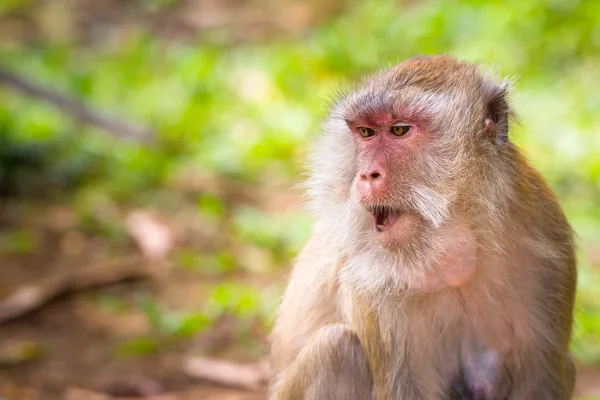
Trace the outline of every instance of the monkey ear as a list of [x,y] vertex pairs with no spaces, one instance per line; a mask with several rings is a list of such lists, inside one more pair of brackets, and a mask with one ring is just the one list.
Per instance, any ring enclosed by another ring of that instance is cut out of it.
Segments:
[[485,130],[486,134],[494,138],[496,144],[505,144],[508,142],[509,118],[510,109],[506,98],[509,84],[505,82],[499,85],[495,83],[483,86],[485,105],[486,103]]

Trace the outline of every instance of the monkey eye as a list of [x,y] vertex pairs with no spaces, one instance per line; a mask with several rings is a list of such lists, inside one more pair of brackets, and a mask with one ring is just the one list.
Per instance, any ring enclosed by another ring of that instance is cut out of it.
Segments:
[[394,135],[399,137],[405,135],[411,128],[411,124],[400,123],[391,127],[391,133]]
[[362,127],[363,126],[359,127],[358,126],[357,130],[360,136],[364,138],[368,138],[374,136],[375,134],[374,130],[370,128]]

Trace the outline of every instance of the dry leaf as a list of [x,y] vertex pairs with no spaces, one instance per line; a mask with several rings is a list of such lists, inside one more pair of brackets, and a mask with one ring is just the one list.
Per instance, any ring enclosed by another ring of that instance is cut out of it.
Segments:
[[31,341],[16,340],[3,343],[0,349],[0,366],[7,366],[14,365],[39,358],[44,352],[44,348],[39,343]]
[[150,212],[138,210],[133,212],[127,217],[126,224],[128,231],[140,248],[145,257],[151,260],[156,261],[164,260],[173,246],[173,235],[168,225]]
[[23,388],[15,385],[9,382],[0,381],[0,398],[8,400],[40,400],[43,398],[35,391],[27,388]]
[[240,364],[228,361],[206,358],[193,357],[187,359],[184,368],[186,373],[193,377],[206,380],[228,386],[241,388],[249,390],[260,390],[264,388],[266,384],[268,371],[266,363]]
[[76,388],[71,388],[67,390],[64,399],[67,400],[109,400],[113,397],[99,393],[84,389]]

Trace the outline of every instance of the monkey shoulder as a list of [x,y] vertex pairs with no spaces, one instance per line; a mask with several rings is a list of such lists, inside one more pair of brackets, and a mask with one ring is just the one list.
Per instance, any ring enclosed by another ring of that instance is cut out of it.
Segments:
[[524,156],[520,155],[516,158],[519,165],[516,190],[517,196],[514,200],[513,211],[513,221],[517,223],[528,240],[519,242],[521,246],[527,246],[540,265],[537,272],[546,272],[550,274],[559,274],[563,279],[576,274],[576,250],[574,232],[554,192],[539,172],[524,160]]
[[548,239],[554,241],[568,244],[572,244],[573,240],[573,231],[559,202],[553,190],[543,177],[538,170],[522,159],[518,157],[518,164],[520,164],[516,190],[517,196],[515,200],[515,208],[519,210],[519,213],[523,222],[528,223],[533,222],[533,225],[528,225],[531,229],[538,228],[545,228],[546,232],[553,232]]

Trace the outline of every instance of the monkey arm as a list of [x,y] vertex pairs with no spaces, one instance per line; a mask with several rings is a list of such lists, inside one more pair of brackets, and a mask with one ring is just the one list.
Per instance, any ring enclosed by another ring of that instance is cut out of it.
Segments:
[[372,398],[373,380],[369,368],[365,352],[362,347],[357,334],[348,325],[340,324],[332,324],[319,329],[310,342],[304,346],[294,361],[282,375],[279,380],[271,389],[271,400],[322,399],[355,399],[368,400]]
[[575,268],[574,259],[561,266],[557,265],[553,268],[555,275],[548,276],[544,283],[548,290],[538,298],[537,310],[546,310],[545,316],[538,315],[538,325],[533,328],[537,330],[536,341],[528,346],[516,363],[516,374],[513,373],[514,385],[512,399],[518,400],[537,399],[570,400],[572,396],[574,388],[576,368],[569,351],[572,322],[572,309],[563,304],[572,304],[575,292],[575,283],[570,281],[574,275],[571,271],[565,274],[565,266],[567,270]]
[[338,309],[338,299],[336,275],[339,262],[337,254],[323,239],[325,235],[317,232],[309,241],[299,255],[282,299],[270,340],[271,386],[280,381],[282,373],[294,362],[300,352],[313,338],[319,329],[328,325],[342,322]]

